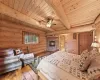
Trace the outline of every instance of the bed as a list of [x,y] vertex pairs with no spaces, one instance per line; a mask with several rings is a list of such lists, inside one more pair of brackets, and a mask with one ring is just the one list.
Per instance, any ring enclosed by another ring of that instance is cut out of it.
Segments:
[[46,78],[43,80],[88,80],[88,77],[87,72],[83,72],[78,69],[78,65],[79,61],[78,63],[79,60],[77,60],[81,57],[79,55],[67,53],[64,51],[57,51],[59,52],[55,52],[55,53],[48,56],[41,61],[37,68],[38,70],[39,75],[43,75],[41,76]]
[[70,53],[64,51],[60,51],[56,52],[55,53],[48,56],[43,59],[42,59],[37,68],[38,69],[38,73],[39,77],[43,80],[100,80],[100,53],[98,51],[92,50],[89,52],[86,50],[84,51],[83,51],[81,55],[78,55]]

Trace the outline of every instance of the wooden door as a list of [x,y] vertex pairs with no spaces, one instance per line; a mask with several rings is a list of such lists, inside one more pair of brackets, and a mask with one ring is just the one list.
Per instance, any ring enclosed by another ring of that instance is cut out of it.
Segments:
[[59,49],[61,50],[65,50],[65,36],[64,35],[60,35],[59,38]]
[[84,33],[79,33],[79,46],[78,44],[79,48],[79,53],[82,53],[82,51],[87,50],[85,49],[91,50],[91,45],[93,41],[93,32],[82,32]]

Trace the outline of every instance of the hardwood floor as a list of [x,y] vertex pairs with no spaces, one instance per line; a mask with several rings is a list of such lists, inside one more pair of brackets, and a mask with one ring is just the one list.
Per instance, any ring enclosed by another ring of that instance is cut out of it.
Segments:
[[58,50],[54,51],[47,51],[39,53],[35,55],[36,57],[38,56],[42,57],[40,56],[44,56],[52,54],[57,51],[60,51]]
[[38,78],[36,74],[34,72],[29,66],[26,66],[21,69],[19,69],[15,71],[10,72],[0,76],[0,80],[39,80],[36,78]]

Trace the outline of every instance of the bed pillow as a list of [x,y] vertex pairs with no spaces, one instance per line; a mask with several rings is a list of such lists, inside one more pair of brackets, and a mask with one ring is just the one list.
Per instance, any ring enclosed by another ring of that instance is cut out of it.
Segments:
[[90,56],[91,60],[96,59],[96,57],[100,56],[100,54],[96,49],[95,51],[94,49],[90,51]]
[[80,57],[79,68],[81,71],[86,71],[89,66],[90,62],[90,58],[88,50],[85,50],[81,53]]
[[87,72],[88,70],[88,75],[90,76],[88,76],[90,80],[96,80],[94,79],[99,80],[96,78],[100,77],[100,61],[99,63],[100,59],[100,56],[98,56],[98,58],[92,60],[91,64],[88,69]]

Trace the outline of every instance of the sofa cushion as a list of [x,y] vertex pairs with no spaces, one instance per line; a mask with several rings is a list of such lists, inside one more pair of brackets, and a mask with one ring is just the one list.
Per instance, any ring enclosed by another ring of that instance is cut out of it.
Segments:
[[88,50],[84,50],[80,56],[79,69],[82,71],[88,70],[87,69],[89,66],[90,62],[90,58]]
[[19,66],[23,65],[22,64],[22,62],[20,61],[16,61],[18,62],[12,62],[14,63],[7,64],[0,66],[0,71],[9,69]]
[[13,56],[14,56],[14,52],[13,49],[0,49],[0,57]]
[[0,71],[0,75],[11,71],[21,68],[21,66],[17,66],[15,67],[4,70]]
[[29,64],[33,62],[34,62],[34,58],[29,58],[31,59],[27,59],[23,60],[24,64]]
[[34,58],[34,54],[32,53],[28,53],[30,54],[25,54],[23,58],[23,59],[27,59]]
[[0,58],[0,66],[3,65],[15,62],[19,61],[19,57],[15,56],[8,56],[10,57]]

